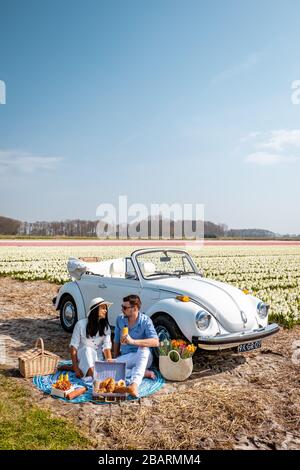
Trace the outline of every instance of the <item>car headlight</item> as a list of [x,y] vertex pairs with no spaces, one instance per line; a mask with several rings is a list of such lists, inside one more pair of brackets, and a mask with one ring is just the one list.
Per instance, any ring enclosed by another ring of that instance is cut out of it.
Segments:
[[257,311],[260,318],[263,319],[267,317],[269,309],[269,305],[265,304],[264,302],[260,302],[257,306]]
[[203,330],[207,329],[210,323],[211,319],[211,315],[204,311],[199,311],[196,315],[196,317],[195,318],[197,327],[201,330]]

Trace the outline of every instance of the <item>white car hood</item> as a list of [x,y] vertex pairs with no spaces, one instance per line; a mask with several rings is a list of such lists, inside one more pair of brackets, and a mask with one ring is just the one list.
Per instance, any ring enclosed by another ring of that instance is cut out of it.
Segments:
[[240,290],[230,285],[218,281],[197,276],[161,279],[154,281],[150,281],[153,288],[189,296],[193,299],[198,302],[211,313],[228,332],[237,332],[251,329],[258,326],[256,315],[256,309],[252,300]]

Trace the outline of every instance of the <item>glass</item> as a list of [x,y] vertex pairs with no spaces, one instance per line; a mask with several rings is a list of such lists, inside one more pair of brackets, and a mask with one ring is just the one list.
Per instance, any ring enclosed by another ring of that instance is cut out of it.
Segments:
[[136,257],[141,273],[145,279],[150,279],[160,277],[180,277],[186,275],[201,275],[197,270],[189,255],[185,251],[160,250],[158,251],[154,251],[138,254]]

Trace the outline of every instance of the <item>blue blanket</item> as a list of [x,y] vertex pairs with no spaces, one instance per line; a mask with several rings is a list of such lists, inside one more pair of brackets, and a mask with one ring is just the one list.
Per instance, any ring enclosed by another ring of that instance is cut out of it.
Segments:
[[[69,374],[70,381],[76,386],[83,386],[87,387],[86,393],[72,400],[69,400],[65,398],[53,397],[72,403],[77,403],[92,402],[96,404],[107,404],[107,402],[103,402],[93,399],[92,394],[92,383],[87,383],[80,379],[76,377],[74,372],[70,371]],[[145,397],[154,393],[161,389],[165,382],[159,371],[153,368],[156,376],[155,380],[144,378],[139,388],[139,398]],[[43,376],[35,376],[33,379],[33,384],[39,389],[45,393],[50,394],[51,390],[52,384],[56,382],[58,378],[62,371],[57,371],[55,374]],[[59,364],[61,365],[66,364],[71,366],[71,361],[64,361]],[[127,400],[136,400],[137,398],[132,397],[128,396]]]

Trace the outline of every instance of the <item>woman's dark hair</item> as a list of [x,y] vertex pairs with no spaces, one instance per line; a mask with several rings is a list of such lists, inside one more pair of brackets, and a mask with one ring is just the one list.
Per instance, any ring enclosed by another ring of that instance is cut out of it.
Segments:
[[105,318],[100,319],[98,318],[98,314],[99,306],[97,307],[92,309],[88,317],[88,321],[86,329],[86,333],[87,337],[92,337],[96,336],[99,331],[99,336],[103,336],[105,333],[105,329],[109,327],[108,318],[108,314],[107,316],[108,309],[106,305],[106,314]]

